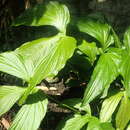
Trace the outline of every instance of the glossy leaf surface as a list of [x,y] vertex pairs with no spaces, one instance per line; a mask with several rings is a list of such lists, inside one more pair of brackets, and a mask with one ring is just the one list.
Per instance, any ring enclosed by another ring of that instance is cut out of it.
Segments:
[[66,29],[66,27],[70,20],[70,17],[68,8],[64,5],[57,2],[48,2],[50,3],[46,4],[45,3],[37,5],[33,8],[31,8],[27,10],[20,16],[16,19],[13,25],[17,26],[22,25],[37,26],[46,25],[50,25],[54,26],[61,31],[63,31],[63,33]]
[[117,79],[116,78],[119,74],[118,70],[118,66],[120,63],[120,59],[121,61],[120,55],[117,54],[119,53],[113,52],[109,52],[111,53],[106,53],[102,55],[101,56],[94,70],[89,83],[88,83],[84,96],[83,101],[83,105],[84,105],[91,102],[93,99],[103,92],[104,89],[109,87],[113,80]]
[[78,27],[80,31],[88,34],[96,39],[100,42],[102,48],[105,49],[110,46],[113,42],[113,38],[110,34],[111,27],[107,24],[99,21],[97,20],[93,20],[89,18],[84,18],[86,19],[81,19],[78,23]]
[[66,36],[62,36],[58,35],[50,38],[44,38],[40,39],[30,42],[24,44],[19,48],[15,51],[24,57],[25,62],[31,61],[33,65],[31,65],[33,68],[33,72],[31,80],[34,84],[38,84],[41,80],[50,76],[55,76],[58,72],[60,70],[63,68],[67,60],[72,56],[74,51],[76,47],[76,41],[74,38]]
[[96,59],[97,54],[99,54],[98,48],[97,48],[95,43],[93,42],[94,43],[89,43],[84,40],[83,40],[82,44],[77,47],[82,51],[82,52],[88,56],[88,60],[92,63],[94,63],[94,62]]

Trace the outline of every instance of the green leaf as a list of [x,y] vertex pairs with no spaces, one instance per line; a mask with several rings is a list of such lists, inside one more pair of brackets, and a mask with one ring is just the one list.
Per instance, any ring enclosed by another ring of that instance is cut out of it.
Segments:
[[63,104],[67,104],[68,105],[76,108],[80,110],[81,111],[85,111],[91,115],[91,109],[89,104],[86,105],[82,107],[81,108],[82,100],[81,98],[73,98],[71,99],[67,99],[62,102]]
[[119,74],[118,70],[118,66],[120,62],[121,59],[119,54],[115,52],[109,52],[111,53],[107,52],[109,53],[102,54],[95,68],[91,77],[91,79],[87,86],[87,88],[86,88],[83,100],[83,105],[90,103],[93,99],[103,92],[104,89],[109,87],[113,80],[117,79],[116,78]]
[[122,62],[120,66],[122,66],[120,68],[120,72],[123,78],[123,82],[126,92],[127,96],[129,96],[130,98],[130,56],[127,51],[125,51],[122,56]]
[[104,122],[106,123],[101,123],[98,119],[93,117],[92,120],[91,119],[88,125],[88,128],[85,130],[114,130],[114,129],[111,124],[112,123]]
[[25,88],[18,87],[14,86],[0,86],[0,116],[5,113],[14,105],[24,92],[25,90]]
[[104,102],[103,102],[100,114],[100,119],[102,122],[106,122],[109,121],[112,115],[119,103],[123,95],[123,92],[118,92],[118,93],[104,100]]
[[107,123],[101,123],[100,125],[102,129],[103,130],[115,130],[112,125],[113,124],[109,123],[105,122]]
[[121,105],[117,113],[116,118],[116,127],[120,129],[120,130],[124,130],[124,129],[129,121],[130,119],[130,100],[126,95],[125,93],[125,95],[121,102]]
[[64,5],[57,2],[48,2],[50,3],[46,4],[45,3],[37,5],[33,8],[31,8],[25,11],[22,15],[17,18],[13,24],[13,25],[17,26],[22,25],[37,26],[46,25],[50,25],[55,26],[58,30],[65,32],[67,24],[69,23],[70,19],[69,11],[67,7]]
[[77,47],[82,51],[82,52],[88,56],[88,60],[93,64],[96,59],[97,54],[99,54],[98,48],[97,48],[95,43],[93,42],[94,43],[89,43],[84,40],[83,40],[82,44]]
[[125,46],[128,51],[130,50],[130,26],[126,31],[124,35],[124,39],[123,42]]
[[129,124],[126,130],[130,130],[130,124]]
[[25,64],[24,63],[23,57],[20,55],[14,52],[4,52],[6,53],[1,53],[0,56],[0,71],[10,74],[17,77],[26,80],[24,81],[29,81],[30,79],[29,72],[28,74],[28,69],[27,69]]
[[78,23],[78,27],[80,31],[88,34],[96,39],[100,42],[101,46],[103,49],[104,50],[107,48],[114,42],[113,39],[112,35],[110,34],[111,28],[108,24],[105,23],[98,20],[93,20],[89,18],[83,18],[85,19],[81,19]]
[[22,106],[22,107],[16,116],[9,130],[36,130],[38,129],[40,124],[46,113],[47,109],[48,100],[47,99],[44,95],[42,91],[37,91],[39,92],[36,92],[30,95],[29,96],[27,100],[25,105]]
[[87,123],[88,123],[91,118],[89,115],[82,115],[84,116],[80,115],[74,115],[74,116],[68,119],[68,118],[65,120],[61,121],[59,125],[56,130],[79,130]]
[[31,61],[33,65],[30,65],[34,67],[33,72],[32,76],[31,81],[33,84],[37,84],[41,82],[41,80],[48,77],[55,76],[65,65],[67,61],[73,54],[76,47],[76,41],[74,38],[66,36],[61,36],[59,33],[59,35],[49,38],[44,38],[40,39],[30,42],[24,44],[19,48],[15,51],[18,53],[23,56],[25,61]]

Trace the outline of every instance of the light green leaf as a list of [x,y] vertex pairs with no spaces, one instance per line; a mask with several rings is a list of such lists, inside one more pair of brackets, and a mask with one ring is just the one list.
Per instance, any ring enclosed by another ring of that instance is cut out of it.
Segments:
[[33,72],[31,80],[34,84],[36,84],[40,83],[42,79],[49,77],[54,76],[58,73],[58,71],[62,69],[67,61],[73,54],[76,47],[76,40],[73,38],[68,36],[64,36],[59,35],[49,38],[44,38],[40,39],[30,42],[24,44],[19,48],[15,51],[18,53],[23,56],[25,61],[32,61],[33,67]]
[[25,90],[25,88],[18,87],[14,86],[0,86],[0,116],[5,113],[14,105],[24,92]]
[[120,66],[121,66],[120,69],[121,74],[123,78],[123,83],[126,90],[127,97],[128,95],[130,98],[130,56],[127,51],[125,51],[122,56],[122,62]]
[[91,116],[91,109],[89,104],[86,105],[82,107],[81,108],[82,100],[81,98],[73,98],[71,99],[67,99],[62,102],[63,104],[67,104],[68,105],[76,108],[80,110],[80,111],[84,111],[90,114]]
[[101,123],[98,119],[93,117],[91,121],[89,122],[88,127],[86,130],[114,130],[114,129],[111,124],[112,123],[104,122],[106,123]]
[[48,2],[50,3],[46,4],[45,3],[37,5],[33,8],[31,8],[27,10],[20,16],[16,19],[13,25],[17,26],[22,25],[37,26],[46,25],[50,25],[54,26],[61,31],[65,32],[67,24],[69,23],[70,19],[69,11],[67,7],[64,5],[57,2]]
[[14,52],[4,52],[6,53],[1,53],[0,56],[0,71],[10,74],[17,77],[26,80],[24,81],[29,81],[30,77],[28,73],[28,71],[24,63],[23,57],[20,55]]
[[113,52],[108,53],[110,52],[103,54],[102,54],[95,68],[91,77],[91,79],[87,86],[84,96],[83,101],[83,105],[90,103],[93,99],[103,92],[104,89],[109,87],[113,80],[117,79],[116,78],[119,74],[118,70],[118,66],[121,60],[120,55],[117,54],[119,53]]
[[130,124],[129,124],[126,130],[130,130]]
[[78,27],[80,31],[88,34],[96,39],[100,42],[101,46],[103,49],[104,50],[108,47],[114,42],[113,39],[112,35],[110,33],[111,27],[107,24],[98,20],[94,20],[89,18],[83,18],[85,19],[81,19],[78,23]]
[[124,35],[124,39],[123,42],[127,50],[130,51],[130,26],[126,31]]
[[65,120],[61,121],[59,125],[56,130],[79,130],[87,123],[88,123],[91,118],[89,115],[82,115],[84,116],[80,115],[74,115],[74,116],[68,119],[68,118]]
[[82,52],[88,56],[88,60],[92,63],[94,63],[94,62],[96,59],[97,54],[99,54],[98,48],[97,48],[95,43],[93,42],[94,43],[89,43],[84,40],[83,41],[81,44],[81,45],[78,46],[78,47]]
[[29,96],[27,100],[25,105],[22,106],[22,107],[16,116],[9,130],[36,130],[38,129],[40,124],[46,113],[47,109],[48,100],[47,99],[44,95],[43,92],[39,91],[37,92],[36,92],[30,95]]
[[120,130],[124,130],[124,129],[129,121],[130,119],[130,100],[126,95],[125,93],[125,95],[121,102],[121,105],[117,113],[116,118],[116,127],[120,129]]
[[103,102],[100,114],[100,118],[101,122],[105,122],[109,121],[112,115],[119,103],[123,95],[123,92],[120,92],[104,100],[104,102]]

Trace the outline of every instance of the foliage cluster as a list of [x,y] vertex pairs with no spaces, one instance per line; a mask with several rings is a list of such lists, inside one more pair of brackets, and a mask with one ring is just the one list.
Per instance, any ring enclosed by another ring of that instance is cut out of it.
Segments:
[[[54,77],[64,68],[66,64],[71,64],[72,68],[76,64],[80,69],[82,71],[80,76],[91,77],[85,89],[83,99],[79,98],[69,99],[60,103],[64,106],[70,109],[74,114],[61,121],[56,129],[59,130],[114,130],[114,129],[121,130],[129,130],[130,112],[129,110],[130,106],[130,63],[130,27],[126,31],[123,40],[121,41],[111,26],[101,14],[91,14],[82,18],[74,18],[70,19],[70,14],[68,8],[63,4],[56,2],[48,2],[50,3],[36,5],[35,7],[27,10],[13,22],[13,26],[18,26],[22,25],[31,26],[41,26],[48,25],[56,28],[58,32],[56,35],[50,37],[42,38],[25,43],[21,46],[13,51],[9,52],[0,53],[0,71],[24,80],[22,86],[0,86],[0,115],[5,113],[17,102],[21,107],[12,124],[9,130],[36,130],[45,116],[47,109],[48,99],[51,98],[36,86],[44,79],[50,77]],[[100,109],[98,115],[94,115],[93,109],[91,106],[91,102],[93,102],[99,98],[102,104]],[[86,76],[86,70],[93,71],[91,75]],[[87,62],[88,66],[83,63]],[[79,60],[83,58],[85,60]]]

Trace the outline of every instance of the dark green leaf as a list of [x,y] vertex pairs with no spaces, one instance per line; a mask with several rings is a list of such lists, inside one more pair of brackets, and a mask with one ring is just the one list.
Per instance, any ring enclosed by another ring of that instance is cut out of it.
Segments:
[[91,115],[91,109],[89,104],[86,105],[82,107],[81,108],[82,100],[81,98],[71,98],[73,99],[68,99],[63,101],[62,103],[63,103],[76,108],[80,110],[81,111],[85,111]]

